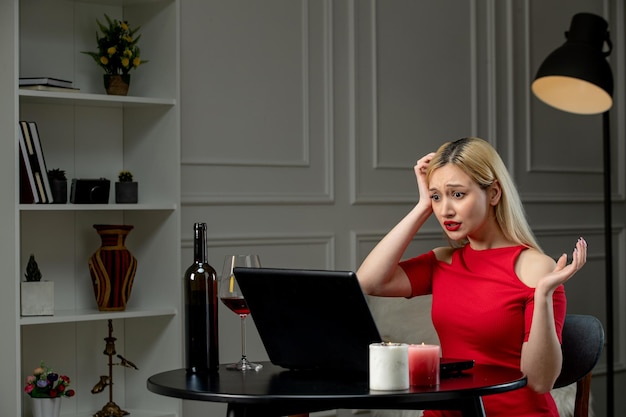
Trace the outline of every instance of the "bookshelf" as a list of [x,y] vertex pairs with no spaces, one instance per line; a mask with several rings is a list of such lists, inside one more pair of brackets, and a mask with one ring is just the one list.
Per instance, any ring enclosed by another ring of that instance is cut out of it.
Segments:
[[[180,232],[179,0],[14,0],[0,4],[1,50],[15,66],[0,66],[0,89],[3,112],[1,130],[2,172],[12,185],[10,196],[0,204],[1,225],[6,227],[5,241],[3,281],[9,290],[0,306],[4,321],[0,329],[6,337],[0,343],[0,355],[17,361],[0,365],[3,376],[0,387],[3,415],[31,416],[30,398],[22,392],[24,379],[41,361],[70,377],[77,396],[63,400],[61,415],[67,417],[91,416],[108,402],[108,391],[94,395],[89,391],[107,371],[107,356],[103,354],[108,319],[113,321],[117,352],[138,365],[138,370],[114,366],[113,400],[122,408],[139,417],[180,417],[183,404],[178,400],[151,394],[146,388],[146,379],[155,372],[182,367]],[[18,120],[36,121],[48,168],[64,169],[70,183],[72,178],[106,178],[112,181],[108,204],[19,204],[18,125]],[[127,309],[122,312],[99,312],[96,306],[87,261],[101,241],[92,224],[133,224],[126,245],[138,260],[138,268]],[[84,51],[95,51],[96,17],[102,21],[105,13],[114,18],[128,20],[133,27],[140,26],[142,57],[151,61],[132,72],[129,96],[107,96],[103,88],[102,71]],[[44,279],[55,281],[55,315],[20,317],[19,288],[29,254],[35,254]],[[114,183],[121,169],[130,170],[139,184],[139,204],[114,204]],[[18,89],[18,77],[50,77],[72,80],[78,91],[67,92]]]

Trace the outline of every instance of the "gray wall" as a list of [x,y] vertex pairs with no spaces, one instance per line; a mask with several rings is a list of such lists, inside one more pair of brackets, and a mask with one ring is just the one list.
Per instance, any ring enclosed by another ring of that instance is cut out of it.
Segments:
[[[264,266],[354,269],[373,246],[418,199],[412,167],[417,159],[444,141],[470,135],[482,136],[497,147],[514,177],[526,205],[529,218],[545,251],[555,258],[570,250],[580,234],[591,244],[587,266],[567,285],[569,313],[595,314],[604,321],[604,269],[601,116],[573,116],[547,107],[532,96],[529,85],[539,64],[551,50],[562,44],[572,16],[581,11],[596,13],[609,20],[614,47],[611,59],[616,81],[615,105],[612,110],[614,231],[614,253],[623,254],[626,244],[624,230],[625,199],[624,82],[625,8],[620,0],[533,1],[397,0],[182,0],[182,264],[191,260],[191,236],[193,221],[208,222],[211,264],[220,272],[224,255],[236,252],[258,252]],[[615,259],[616,345],[617,386],[624,386],[626,301],[623,257]],[[238,318],[224,308],[220,312],[221,360],[236,361],[239,353]],[[605,415],[605,357],[595,371],[593,390],[597,415]],[[439,226],[429,222],[410,250],[415,254],[441,243]],[[248,326],[248,354],[254,360],[267,358],[253,326]],[[222,413],[223,406],[186,402],[186,415]],[[616,416],[626,414],[624,398],[618,397]]]

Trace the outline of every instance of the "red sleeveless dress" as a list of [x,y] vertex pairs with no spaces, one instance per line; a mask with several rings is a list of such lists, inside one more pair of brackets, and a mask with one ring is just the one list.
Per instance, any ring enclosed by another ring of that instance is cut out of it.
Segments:
[[[432,251],[400,263],[410,280],[412,287],[412,296],[432,294],[432,320],[440,340],[443,356],[474,359],[477,364],[488,364],[520,369],[522,343],[528,340],[534,305],[534,289],[528,287],[520,281],[514,270],[516,260],[525,246],[516,246],[476,251],[469,244],[453,252],[450,264],[438,261]],[[487,417],[559,417],[555,402],[549,393],[540,394],[527,387],[506,393],[484,396],[483,401]],[[555,322],[559,341],[566,311],[566,300],[563,285],[554,291],[553,300]],[[460,416],[460,412],[442,411],[426,411],[424,417],[445,416]]]

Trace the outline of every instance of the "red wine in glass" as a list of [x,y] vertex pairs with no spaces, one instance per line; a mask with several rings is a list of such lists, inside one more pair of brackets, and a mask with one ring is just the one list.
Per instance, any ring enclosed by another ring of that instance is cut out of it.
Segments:
[[247,358],[246,353],[246,336],[245,319],[251,313],[237,283],[232,270],[237,267],[260,268],[260,263],[258,255],[230,255],[225,257],[220,283],[219,296],[223,303],[232,311],[240,317],[241,325],[241,359],[236,363],[227,365],[227,369],[242,371],[257,371],[261,369],[263,365],[250,362]]
[[247,316],[250,312],[250,311],[244,298],[230,297],[224,297],[220,299],[230,310],[237,314],[241,316]]

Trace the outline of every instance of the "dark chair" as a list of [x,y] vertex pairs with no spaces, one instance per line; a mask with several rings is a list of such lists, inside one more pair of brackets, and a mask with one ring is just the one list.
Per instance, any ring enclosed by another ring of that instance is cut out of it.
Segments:
[[567,314],[565,320],[562,335],[562,343],[563,361],[561,373],[555,383],[554,388],[560,388],[576,382],[576,391],[574,417],[588,417],[592,370],[597,363],[603,349],[604,341],[604,331],[601,323],[595,316]]

